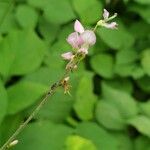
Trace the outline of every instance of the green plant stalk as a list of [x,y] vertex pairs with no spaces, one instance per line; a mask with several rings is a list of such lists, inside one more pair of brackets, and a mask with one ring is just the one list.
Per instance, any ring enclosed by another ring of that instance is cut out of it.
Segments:
[[45,96],[33,111],[29,116],[25,122],[19,126],[19,127],[12,135],[4,144],[0,149],[0,150],[4,150],[9,149],[9,147],[10,143],[14,141],[15,139],[16,141],[16,138],[28,124],[40,110],[48,100],[48,98],[52,96],[59,87],[63,87],[63,82],[67,76],[68,78],[69,76],[69,75],[72,71],[75,64],[77,64],[82,60],[80,55],[79,57],[78,56],[77,52],[76,55],[79,58],[77,58],[73,60],[75,61],[71,62],[71,64],[72,68],[68,69],[66,69],[65,73],[61,79],[57,82],[56,82],[52,85],[50,89]]

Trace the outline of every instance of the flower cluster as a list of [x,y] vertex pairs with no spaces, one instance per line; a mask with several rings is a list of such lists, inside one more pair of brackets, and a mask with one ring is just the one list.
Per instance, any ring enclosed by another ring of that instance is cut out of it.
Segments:
[[[74,24],[74,28],[75,32],[72,33],[68,36],[67,41],[72,47],[75,51],[76,52],[82,53],[84,55],[88,54],[88,50],[90,46],[94,45],[96,41],[96,37],[94,32],[91,30],[85,30],[81,23],[77,20],[76,20]],[[71,60],[75,57],[74,56],[73,52],[69,52],[62,54],[63,59],[67,60]]]
[[117,28],[117,24],[118,23],[114,22],[109,23],[110,20],[114,19],[117,15],[116,12],[113,16],[109,17],[109,13],[105,8],[103,14],[103,19],[98,21],[94,29],[95,30],[85,30],[82,24],[77,20],[75,21],[74,26],[74,32],[69,35],[67,39],[67,41],[71,46],[73,50],[74,51],[68,52],[67,52],[61,55],[64,60],[68,60],[69,62],[66,67],[66,69],[68,69],[72,70],[76,68],[77,68],[77,63],[82,59],[88,54],[88,50],[90,47],[96,43],[96,38],[95,31],[98,26],[101,26],[112,29],[116,29]]

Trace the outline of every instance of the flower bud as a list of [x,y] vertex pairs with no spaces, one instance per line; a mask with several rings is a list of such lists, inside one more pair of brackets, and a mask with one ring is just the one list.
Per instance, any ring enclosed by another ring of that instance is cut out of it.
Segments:
[[73,56],[72,52],[66,52],[68,53],[64,53],[61,55],[64,60],[69,60],[73,59],[74,55]]

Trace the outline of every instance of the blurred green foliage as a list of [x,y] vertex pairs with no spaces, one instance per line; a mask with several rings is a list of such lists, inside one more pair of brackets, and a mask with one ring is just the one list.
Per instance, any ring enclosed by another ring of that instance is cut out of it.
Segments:
[[111,13],[118,12],[117,21],[119,25],[118,30],[110,30],[102,28],[97,30],[97,42],[95,46],[90,49],[89,54],[86,58],[80,65],[77,71],[71,75],[71,83],[72,87],[71,92],[72,96],[64,95],[63,90],[59,89],[38,114],[18,137],[19,143],[12,149],[17,150],[81,150],[150,150],[150,0],[52,0],[0,0],[0,145],[2,145],[15,130],[21,122],[25,120],[32,111],[53,82],[57,81],[63,73],[66,63],[61,59],[60,55],[71,48],[66,41],[67,35],[73,31],[73,24],[75,19],[79,19],[88,28],[92,28],[97,21],[102,17],[103,8],[108,9]]

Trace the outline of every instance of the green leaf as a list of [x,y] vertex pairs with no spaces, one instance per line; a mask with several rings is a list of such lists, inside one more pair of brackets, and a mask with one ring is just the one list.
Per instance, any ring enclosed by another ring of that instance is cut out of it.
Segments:
[[66,149],[64,150],[97,150],[94,144],[89,140],[85,138],[81,137],[77,135],[71,135],[73,136],[69,136],[67,139],[66,144]]
[[127,49],[126,51],[126,49],[118,51],[116,57],[116,63],[119,64],[126,64],[134,62],[138,59],[138,55],[136,51],[135,50],[131,48],[132,49]]
[[[100,1],[96,0],[88,0],[88,3],[87,0],[73,0],[73,5],[76,12],[77,12],[80,17],[82,22],[85,23],[89,24],[94,23],[96,23],[99,19],[100,21],[100,19],[102,15],[102,3]],[[92,8],[94,9],[91,9]]]
[[[130,10],[137,13],[146,21],[148,21],[146,22],[150,24],[150,5],[145,5],[147,6],[141,5],[134,5],[130,7],[129,6],[129,10]],[[144,0],[140,0],[142,1]],[[148,1],[150,0],[146,0]]]
[[150,117],[150,100],[146,101],[148,102],[144,102],[139,104],[140,110],[142,113],[143,114],[147,116],[148,117]]
[[54,96],[49,98],[47,103],[45,104],[47,105],[44,105],[42,110],[38,113],[37,118],[40,119],[48,119],[54,122],[60,123],[61,122],[65,121],[69,115],[71,111],[73,104],[74,100],[73,102],[73,97],[69,96],[70,95],[65,95],[63,90],[57,90],[57,93],[54,94]]
[[150,139],[144,136],[141,136],[137,137],[134,144],[135,146],[135,150],[149,150]]
[[118,79],[106,80],[105,79],[105,83],[109,86],[116,89],[124,91],[128,93],[132,93],[133,91],[133,86],[131,81],[127,79],[123,78],[116,78]]
[[134,43],[134,38],[125,28],[120,25],[118,30],[110,30],[105,28],[101,28],[98,30],[97,31],[98,34],[103,41],[109,46],[114,49],[118,49],[117,50],[131,47]]
[[27,81],[20,81],[20,82],[13,85],[9,87],[7,91],[8,93],[9,102],[8,105],[8,114],[14,114],[22,110],[23,110],[29,106],[33,104],[45,93],[46,93],[47,89],[48,89],[47,86],[45,86],[41,84],[33,82]]
[[129,120],[128,119],[128,123],[134,127],[140,132],[144,135],[148,136],[149,138],[150,136],[150,119],[147,117],[143,115],[138,115],[140,116],[137,116]]
[[150,76],[150,49],[147,49],[143,51],[142,54],[141,63],[143,68],[146,73]]
[[[14,133],[17,128],[18,128],[22,121],[22,114],[15,114],[17,115],[12,115],[6,116],[2,123],[0,127],[0,137],[1,135],[0,144],[1,146],[1,142],[3,145],[5,141],[6,142],[10,136]],[[11,127],[10,125],[11,122]]]
[[40,34],[42,35],[46,42],[48,42],[48,44],[54,41],[56,37],[59,30],[59,26],[57,25],[51,24],[43,18],[40,17],[40,19],[38,27]]
[[32,6],[37,8],[43,10],[46,5],[48,4],[49,0],[27,0],[27,3]]
[[122,77],[126,77],[130,76],[134,78],[134,79],[138,79],[144,76],[145,73],[144,72],[143,67],[142,69],[141,65],[134,63],[131,63],[127,64],[116,64],[115,67],[115,73],[116,73]]
[[90,140],[94,143],[98,150],[118,150],[118,142],[115,138],[115,137],[110,134],[102,128],[95,123],[91,122],[84,122],[82,123],[77,126],[76,133],[84,138],[86,138]]
[[[1,1],[0,2],[0,25],[1,23],[0,28],[0,33],[5,34],[9,32],[13,29],[17,29],[17,26],[15,18],[13,13],[12,12],[13,5],[11,1],[8,1],[8,2],[5,0],[3,1],[5,2]],[[8,10],[9,8],[9,12]]]
[[51,23],[58,24],[63,24],[68,22],[75,18],[75,15],[73,11],[69,0],[63,0],[59,1],[59,3],[55,0],[48,0],[48,2],[46,6],[45,4],[44,11],[44,15],[45,19]]
[[16,12],[15,15],[17,20],[21,27],[26,28],[35,28],[36,25],[38,20],[38,15],[36,11],[37,10],[33,10],[35,9],[27,5],[20,5],[16,8]]
[[114,61],[112,56],[108,54],[100,54],[93,56],[91,60],[91,65],[95,72],[102,76],[102,77],[107,78],[112,78],[113,76],[114,71],[113,73],[113,71]]
[[133,150],[134,149],[133,140],[126,132],[127,131],[123,132],[113,132],[113,136],[115,136],[119,143],[118,146],[118,150]]
[[122,116],[119,111],[118,109],[109,102],[105,100],[100,100],[97,105],[96,110],[96,117],[97,121],[105,127],[109,129],[118,130],[126,129],[125,128],[125,123]]
[[140,4],[143,4],[148,5],[146,4],[150,5],[150,0],[133,0],[136,2]]
[[6,114],[7,110],[7,94],[6,90],[3,85],[1,81],[0,79],[0,125],[3,119]]
[[78,116],[81,120],[89,120],[93,118],[93,113],[94,107],[96,100],[96,96],[92,93],[93,87],[92,82],[92,78],[91,74],[86,73],[84,77],[82,77],[78,85],[78,88],[76,92],[76,100],[74,104],[74,109]]
[[[117,108],[115,109],[118,109],[123,118],[126,119],[126,118],[128,119],[134,117],[138,112],[137,104],[135,100],[129,93],[122,91],[118,89],[113,88],[108,85],[104,82],[102,84],[102,92],[104,99],[105,99],[111,103]],[[129,106],[131,107],[126,107]]]
[[31,124],[24,130],[23,135],[22,133],[19,137],[19,141],[21,141],[15,146],[15,150],[34,150],[32,149],[41,150],[60,150],[64,148],[65,142],[67,138],[73,131],[71,128],[61,124],[57,125],[47,121],[42,121],[44,122],[39,122]]
[[9,35],[4,38],[3,39],[0,43],[0,73],[5,76],[16,75],[21,75],[29,73],[33,71],[38,68],[41,64],[43,60],[46,51],[46,47],[44,43],[33,31],[29,30],[25,31],[14,31],[9,33]]
[[137,81],[138,86],[144,91],[148,93],[150,92],[150,83],[149,85],[150,81],[150,78],[147,76],[143,76],[145,77],[141,78],[138,80]]

